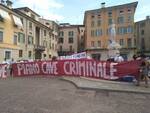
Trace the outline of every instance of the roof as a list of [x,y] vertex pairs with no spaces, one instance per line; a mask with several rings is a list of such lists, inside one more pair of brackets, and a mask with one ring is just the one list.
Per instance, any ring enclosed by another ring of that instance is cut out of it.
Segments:
[[72,28],[84,27],[84,25],[65,25],[63,26],[59,26],[59,29],[63,29]]
[[120,9],[118,8],[129,7],[134,6],[136,9],[138,2],[133,2],[131,3],[123,4],[114,6],[106,7],[92,10],[89,10],[85,11],[83,24],[85,24],[85,21],[86,13],[95,13],[99,12],[99,11],[104,9],[107,10],[118,9],[116,8]]
[[114,6],[106,7],[92,10],[88,10],[84,12],[86,13],[87,12],[94,12],[98,10],[105,9],[109,9],[107,10],[112,9],[113,9],[125,7],[131,7],[132,6],[137,7],[138,2],[133,2],[131,3],[123,4]]
[[50,28],[38,21],[23,13],[19,10],[17,9],[13,9],[13,11],[20,15],[21,15],[26,18],[30,19],[30,21],[32,21],[46,28],[52,30]]
[[19,8],[15,8],[13,9],[22,10],[28,10],[40,17],[41,16],[29,8],[27,7],[21,7]]
[[51,30],[51,29],[38,21],[37,21],[25,14],[21,12],[18,8],[12,9],[11,9],[4,5],[0,3],[0,7],[1,6],[7,9],[8,10],[12,12],[10,13],[12,13],[19,16],[21,15],[24,16],[24,17],[29,19],[42,26],[46,28]]

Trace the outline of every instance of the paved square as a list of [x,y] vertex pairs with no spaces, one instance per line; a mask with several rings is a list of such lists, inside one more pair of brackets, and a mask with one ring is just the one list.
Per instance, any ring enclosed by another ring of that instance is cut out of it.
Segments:
[[26,78],[9,78],[5,80],[1,79],[0,82],[0,113],[149,113],[150,98],[150,94],[143,94],[111,92],[107,91],[86,90],[78,89],[72,84],[68,82],[64,81],[58,78],[40,78],[34,77],[28,78],[30,77]]

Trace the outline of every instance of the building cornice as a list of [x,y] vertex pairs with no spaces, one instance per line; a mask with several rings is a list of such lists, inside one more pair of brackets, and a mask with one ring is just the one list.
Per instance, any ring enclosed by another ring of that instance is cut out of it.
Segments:
[[51,29],[45,25],[38,21],[23,13],[19,10],[17,9],[13,9],[13,11],[20,15],[24,17],[37,24],[47,29],[52,31],[52,29]]

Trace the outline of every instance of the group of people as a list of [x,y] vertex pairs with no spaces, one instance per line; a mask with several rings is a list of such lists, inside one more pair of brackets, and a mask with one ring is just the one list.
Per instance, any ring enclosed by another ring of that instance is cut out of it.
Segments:
[[3,60],[2,64],[6,64],[7,65],[6,69],[7,75],[12,76],[13,75],[13,71],[12,64],[14,63],[14,59],[13,58],[10,60],[6,60],[8,59],[4,58],[4,62]]
[[120,54],[118,51],[114,57],[109,57],[111,58],[107,59],[107,61],[114,62],[123,62],[124,60],[124,59]]
[[[145,87],[148,87],[148,83],[149,77],[148,75],[150,74],[149,71],[150,73],[150,60],[143,54],[139,55],[141,56],[133,55],[133,59],[135,60],[139,60],[141,61],[139,67],[139,73],[136,78],[137,80],[137,84],[135,85],[140,86],[140,83],[143,79],[145,82]],[[11,77],[13,72],[12,65],[14,63],[14,59],[13,58],[9,61],[6,60],[6,57],[2,63],[5,64],[7,64],[7,72]],[[124,61],[123,57],[121,56],[119,55],[121,54],[117,54],[114,58],[110,58],[106,61],[116,62],[120,62]],[[54,57],[53,56],[52,61],[57,60],[57,57]]]

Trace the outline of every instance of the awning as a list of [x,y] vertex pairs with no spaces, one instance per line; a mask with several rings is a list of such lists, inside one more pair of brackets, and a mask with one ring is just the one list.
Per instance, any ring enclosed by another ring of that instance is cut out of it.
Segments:
[[23,27],[23,25],[20,18],[14,15],[13,16],[14,24],[20,27]]
[[3,11],[5,10],[0,9],[0,16],[5,19],[10,19],[10,17],[8,13],[9,12]]

